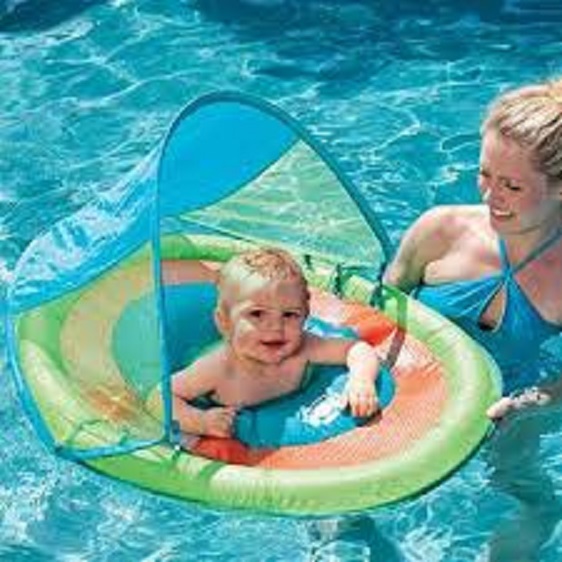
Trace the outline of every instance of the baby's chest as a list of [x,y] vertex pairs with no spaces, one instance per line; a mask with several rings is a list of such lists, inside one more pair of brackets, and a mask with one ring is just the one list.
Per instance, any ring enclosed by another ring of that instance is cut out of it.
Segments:
[[269,374],[246,375],[234,376],[218,389],[216,393],[218,398],[226,405],[240,407],[251,406],[279,397],[289,394],[299,388],[303,377],[303,369],[298,370],[287,370]]

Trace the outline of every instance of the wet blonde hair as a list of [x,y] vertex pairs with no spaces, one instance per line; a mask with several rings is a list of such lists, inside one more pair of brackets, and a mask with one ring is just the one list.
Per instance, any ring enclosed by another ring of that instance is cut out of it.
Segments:
[[294,258],[287,251],[277,248],[266,247],[247,251],[236,255],[224,264],[220,270],[217,283],[219,291],[219,306],[225,306],[225,296],[230,289],[236,289],[253,277],[258,277],[267,281],[275,282],[282,281],[293,281],[302,286],[304,298],[308,299],[307,281],[300,267]]
[[537,170],[547,176],[549,183],[554,183],[562,181],[562,78],[542,84],[527,86],[510,91],[500,96],[491,106],[482,127],[482,135],[491,130],[499,132],[503,136],[515,142],[521,147],[530,149],[532,159]]

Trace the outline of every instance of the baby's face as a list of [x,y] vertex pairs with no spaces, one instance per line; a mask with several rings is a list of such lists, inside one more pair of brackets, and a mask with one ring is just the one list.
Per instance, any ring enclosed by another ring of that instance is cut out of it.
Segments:
[[301,282],[292,280],[278,281],[274,282],[253,276],[247,283],[233,291],[224,314],[222,329],[237,356],[266,364],[278,364],[298,352],[301,347],[303,339],[303,325],[308,314],[308,292]]

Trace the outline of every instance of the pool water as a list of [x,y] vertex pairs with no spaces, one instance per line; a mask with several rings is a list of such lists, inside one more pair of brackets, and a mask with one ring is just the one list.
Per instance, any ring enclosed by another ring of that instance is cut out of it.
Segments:
[[[562,74],[562,8],[556,0],[418,1],[301,0],[135,0],[0,0],[0,289],[3,295],[18,256],[37,234],[119,180],[156,144],[177,112],[190,99],[214,89],[235,89],[266,97],[302,121],[327,147],[379,214],[394,242],[421,211],[438,203],[476,201],[475,176],[478,153],[478,125],[487,104],[504,87]],[[561,493],[562,483],[559,412],[540,413],[504,424],[492,439],[450,478],[420,498],[358,515],[319,519],[280,517],[216,509],[162,498],[112,480],[52,456],[40,445],[17,399],[2,342],[0,398],[0,561],[303,560],[465,562],[488,560],[511,562],[556,562],[562,559]],[[560,339],[550,346],[560,351]]]

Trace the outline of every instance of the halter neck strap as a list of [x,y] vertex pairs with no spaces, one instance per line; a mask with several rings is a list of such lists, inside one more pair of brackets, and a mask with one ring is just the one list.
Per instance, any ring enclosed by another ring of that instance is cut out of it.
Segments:
[[547,250],[558,242],[558,240],[562,238],[562,228],[559,228],[553,235],[542,242],[537,246],[520,262],[513,267],[510,263],[507,255],[507,251],[504,240],[500,238],[499,241],[500,255],[502,266],[502,271],[507,274],[509,273],[513,275],[520,271],[530,263],[536,259]]

